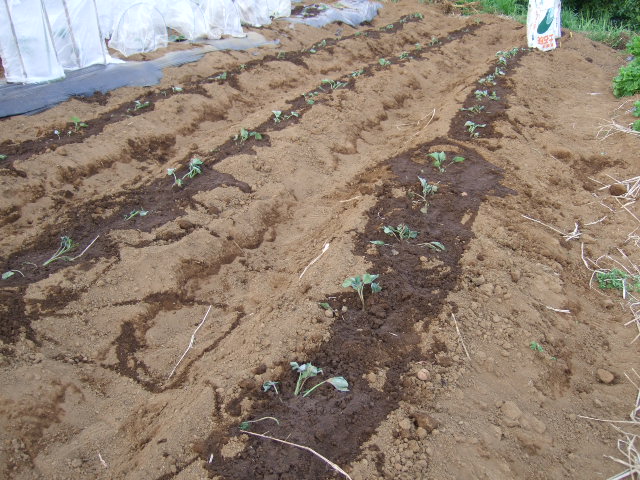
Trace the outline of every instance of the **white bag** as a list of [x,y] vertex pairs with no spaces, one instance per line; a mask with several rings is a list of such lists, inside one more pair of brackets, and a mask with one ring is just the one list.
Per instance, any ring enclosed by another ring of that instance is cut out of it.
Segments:
[[529,0],[527,20],[527,30],[528,46],[537,48],[543,51],[551,50],[556,48],[556,38],[560,38],[561,34],[561,0]]

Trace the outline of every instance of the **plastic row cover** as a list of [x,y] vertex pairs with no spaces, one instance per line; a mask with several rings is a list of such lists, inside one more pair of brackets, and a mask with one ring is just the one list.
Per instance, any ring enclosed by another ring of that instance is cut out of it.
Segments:
[[317,16],[311,17],[298,16],[292,17],[288,20],[295,22],[302,23],[315,27],[320,28],[332,22],[341,22],[354,27],[364,22],[369,22],[376,16],[378,11],[383,6],[379,3],[366,0],[341,0],[339,3],[340,8],[324,4],[316,4],[312,6],[321,10]]

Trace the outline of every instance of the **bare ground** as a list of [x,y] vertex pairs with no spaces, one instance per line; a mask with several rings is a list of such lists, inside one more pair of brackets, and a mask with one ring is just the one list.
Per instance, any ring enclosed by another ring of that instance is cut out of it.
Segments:
[[[339,478],[338,474],[310,453],[242,433],[239,423],[268,416],[278,418],[250,424],[250,430],[311,447],[345,469],[353,479],[417,479],[604,478],[622,470],[605,455],[616,455],[617,433],[609,425],[579,417],[626,419],[636,395],[624,374],[638,367],[638,331],[628,304],[617,290],[599,291],[588,262],[606,254],[626,265],[639,264],[637,208],[600,187],[639,175],[638,142],[626,135],[597,139],[598,126],[625,111],[611,94],[610,81],[624,59],[614,51],[568,31],[555,52],[514,51],[501,66],[497,52],[525,46],[525,28],[509,19],[486,15],[450,16],[433,6],[405,1],[386,4],[372,24],[355,29],[339,24],[319,29],[278,21],[259,32],[282,45],[249,51],[210,53],[197,63],[167,70],[162,84],[152,88],[127,88],[86,99],[73,99],[39,115],[3,119],[0,128],[1,232],[4,271],[21,271],[1,282],[0,365],[0,477],[14,479],[294,479]],[[325,384],[306,398],[292,395],[296,380],[290,361],[309,362],[324,369],[324,377],[345,376],[351,391],[342,393]],[[355,293],[340,286],[345,278],[367,272],[380,274],[381,293],[365,292],[366,311]],[[80,258],[42,265],[59,247],[61,235],[78,242],[73,257],[98,238]],[[166,168],[183,177],[193,156],[204,160],[202,173],[176,187]],[[381,228],[401,224],[419,232],[416,239],[400,240],[384,234]],[[466,160],[435,169],[428,154],[441,151]],[[418,175],[439,186],[437,193],[421,202]],[[486,89],[500,98],[476,100],[474,91]],[[68,121],[74,114],[89,125],[76,131]],[[468,121],[483,125],[473,139],[464,125]],[[278,381],[278,394],[261,390],[267,380]],[[242,128],[264,137],[234,140]],[[199,324],[194,344],[171,374]],[[150,213],[124,220],[136,208]],[[496,85],[478,82],[493,73]],[[322,79],[345,82],[334,89]],[[134,111],[134,100],[151,103]],[[479,114],[459,109],[483,106]],[[617,266],[604,257],[601,268]],[[578,238],[564,239],[577,226]]]

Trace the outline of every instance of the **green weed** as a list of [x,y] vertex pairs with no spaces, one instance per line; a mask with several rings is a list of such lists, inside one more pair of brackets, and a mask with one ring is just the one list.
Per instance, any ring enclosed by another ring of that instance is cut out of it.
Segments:
[[623,295],[626,296],[626,292],[640,292],[640,275],[632,275],[624,271],[617,269],[613,269],[607,272],[596,272],[596,278],[601,289],[614,289],[623,291]]

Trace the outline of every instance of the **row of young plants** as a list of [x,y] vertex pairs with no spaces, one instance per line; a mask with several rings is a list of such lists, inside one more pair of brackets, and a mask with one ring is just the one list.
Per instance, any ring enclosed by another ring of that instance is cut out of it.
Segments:
[[135,100],[133,104],[120,106],[93,119],[83,120],[76,116],[72,117],[64,127],[58,127],[51,130],[52,134],[44,139],[44,144],[37,149],[30,152],[25,147],[29,144],[43,143],[30,140],[12,145],[4,152],[0,152],[0,161],[15,157],[23,158],[33,154],[38,154],[44,151],[56,140],[65,144],[83,142],[83,135],[77,135],[89,129],[90,125],[101,124],[100,128],[92,133],[99,133],[104,125],[118,120],[118,112],[128,116],[141,114],[152,109],[155,101],[162,100],[181,93],[198,93],[201,86],[213,82],[221,84],[230,80],[242,73],[271,61],[286,61],[295,62],[345,41],[362,37],[370,37],[382,34],[391,34],[408,23],[422,20],[424,16],[420,13],[413,13],[402,17],[392,24],[393,30],[385,27],[379,30],[370,29],[339,38],[328,38],[299,51],[280,51],[274,56],[267,56],[263,59],[259,59],[244,63],[233,69],[217,72],[206,78],[190,82],[184,86],[174,86],[145,95],[145,98]]
[[497,95],[495,88],[507,75],[509,63],[521,54],[531,49],[515,47],[509,50],[496,52],[496,63],[492,72],[478,80],[478,87],[472,95],[475,97],[476,103],[468,107],[459,108],[461,112],[466,112],[474,118],[465,121],[464,128],[469,134],[469,138],[476,139],[482,137],[482,129],[486,128],[488,124],[475,121],[480,116],[488,112],[487,108],[491,106],[491,102],[497,102],[502,99]]

